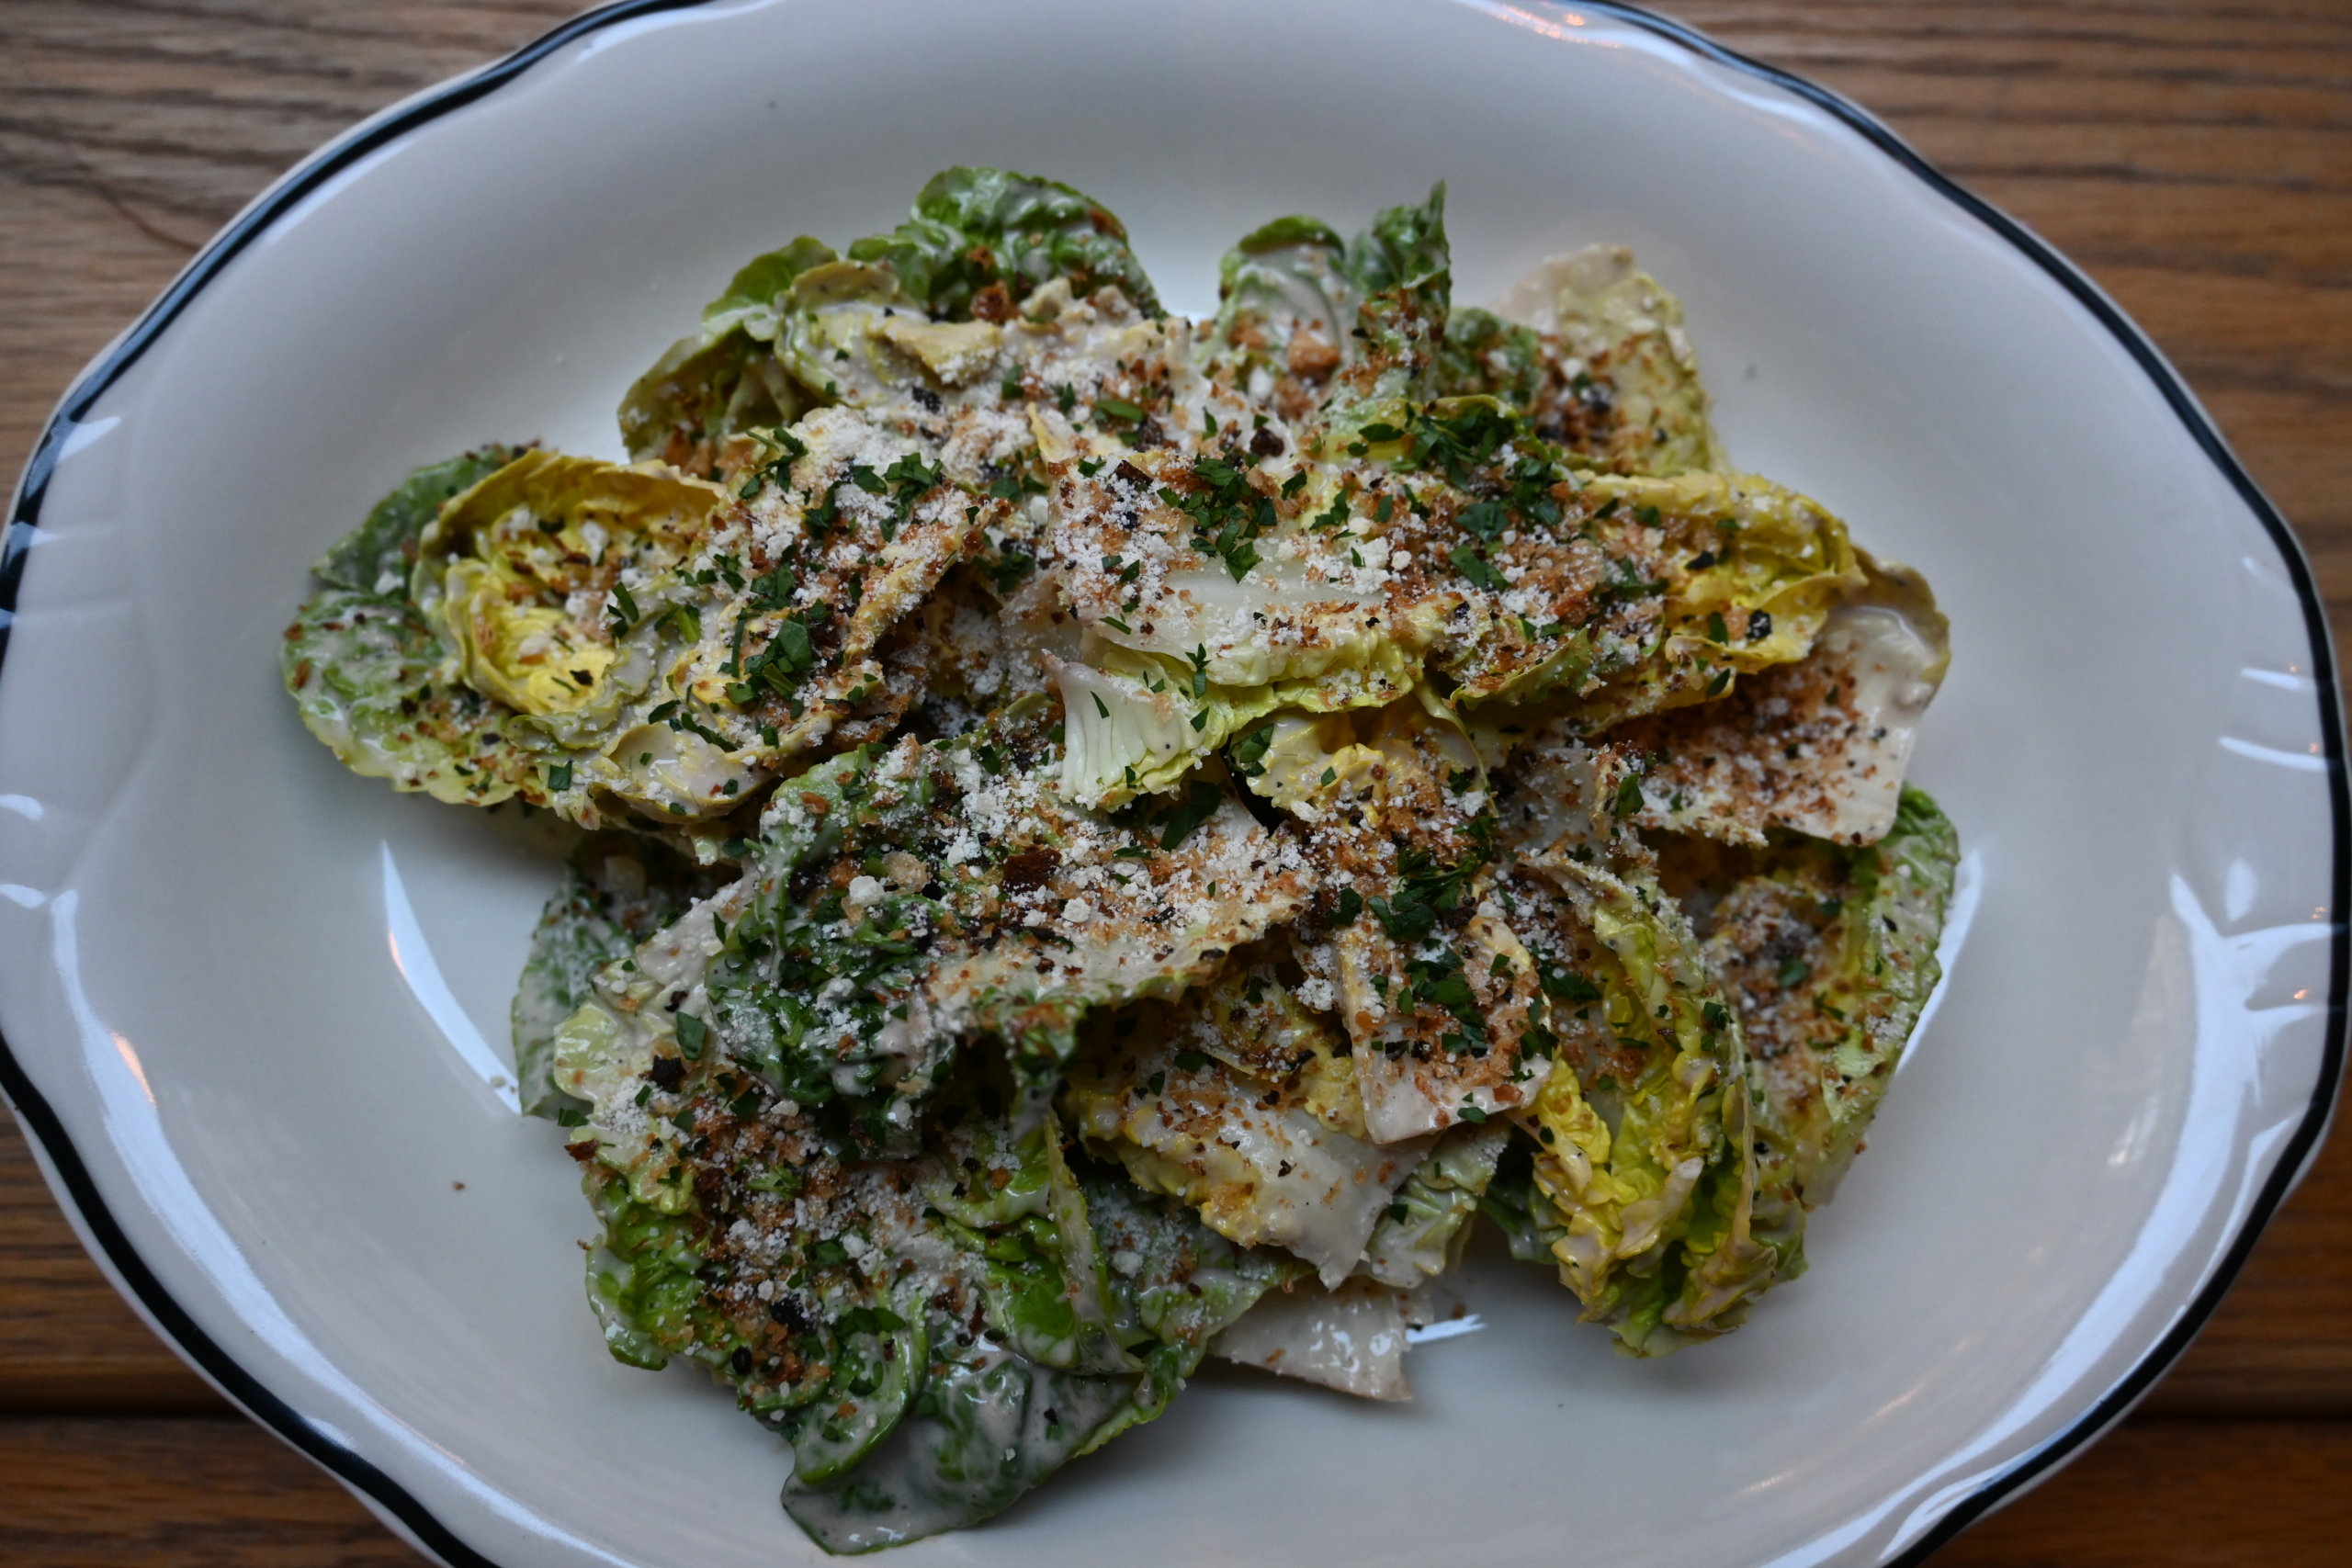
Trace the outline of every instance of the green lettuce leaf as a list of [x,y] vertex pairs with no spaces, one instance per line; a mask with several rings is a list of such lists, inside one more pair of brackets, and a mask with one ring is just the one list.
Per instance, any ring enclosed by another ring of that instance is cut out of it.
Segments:
[[676,342],[629,388],[617,412],[624,444],[633,460],[659,459],[690,472],[705,473],[719,467],[729,442],[759,427],[787,426],[808,409],[810,394],[787,375],[775,352],[779,322],[778,300],[801,273],[836,259],[834,251],[806,235],[747,263],[702,313],[700,331]]
[[[1356,1266],[1394,1191],[1416,1168],[1427,1139],[1383,1147],[1369,1142],[1337,1042],[1269,974],[1251,972],[1225,976],[1174,1003],[1141,1006],[1105,1021],[1073,1063],[1061,1102],[1074,1128],[1097,1153],[1120,1161],[1136,1185],[1190,1204],[1212,1230],[1242,1246],[1279,1246],[1312,1266],[1334,1286]],[[1266,1046],[1292,1057],[1272,1073]],[[1255,1062],[1259,1072],[1231,1065],[1237,1054]]]
[[1386,1146],[1523,1104],[1538,1069],[1527,1058],[1539,997],[1531,956],[1487,894],[1495,885],[1498,829],[1487,776],[1455,714],[1425,684],[1406,700],[1304,723],[1285,714],[1230,753],[1253,791],[1285,809],[1298,823],[1306,858],[1323,871],[1328,980],[1354,1047],[1354,1078],[1369,1138]]
[[[1256,940],[1299,908],[1305,894],[1295,873],[1281,868],[1269,834],[1225,791],[1204,784],[1159,816],[1122,822],[1069,804],[1057,792],[1060,756],[1036,704],[952,741],[846,751],[792,780],[767,803],[756,838],[736,847],[745,873],[639,950],[631,974],[606,973],[616,1028],[703,1039],[797,1105],[837,1107],[855,1123],[844,1131],[879,1151],[906,1148],[919,1107],[966,1040],[994,1038],[1035,1098],[1047,1097],[1090,1010],[1141,998],[1173,996],[1216,972],[1234,947]],[[606,1048],[582,1037],[582,1059]]]
[[1434,364],[1445,333],[1451,293],[1450,252],[1443,220],[1444,186],[1439,183],[1423,204],[1385,209],[1350,248],[1348,263],[1363,296],[1351,333],[1356,347],[1335,378],[1321,409],[1321,444],[1327,451],[1343,448],[1359,438],[1378,446],[1382,425],[1400,425],[1411,407],[1434,396]]
[[1706,914],[1708,962],[1736,1005],[1751,1056],[1754,1094],[1791,1131],[1795,1145],[1794,1184],[1808,1207],[1827,1201],[1858,1150],[1916,1023],[1941,974],[1937,950],[1952,890],[1960,847],[1952,824],[1924,792],[1905,787],[1891,831],[1866,848],[1783,837],[1768,848],[1725,858],[1741,875]]
[[1566,857],[1539,867],[1608,956],[1593,956],[1583,983],[1616,1050],[1601,1057],[1563,1048],[1521,1122],[1536,1139],[1534,1185],[1556,1212],[1566,1232],[1552,1247],[1564,1281],[1584,1304],[1586,1318],[1609,1324],[1627,1348],[1646,1355],[1728,1330],[1754,1294],[1802,1270],[1803,1212],[1794,1193],[1794,1140],[1777,1118],[1752,1106],[1738,1023],[1707,970],[1698,939],[1677,908],[1653,886]]
[[942,948],[929,991],[937,1010],[959,1028],[991,1034],[1012,1046],[1016,1066],[1046,1094],[1076,1046],[1079,1025],[1097,1008],[1179,995],[1218,973],[1233,950],[1265,936],[1302,908],[1308,890],[1302,872],[1226,786],[1197,778],[1179,795],[1113,817],[1076,805],[1059,787],[1062,760],[1057,745],[1036,753],[1035,761],[992,773],[978,747],[953,752],[960,776],[962,819],[943,832],[942,856],[968,946]]
[[1724,696],[1618,725],[1594,744],[1599,784],[1604,796],[1624,800],[1631,820],[1641,827],[1699,833],[1731,843],[1761,846],[1775,829],[1849,844],[1873,842],[1894,828],[1907,762],[1922,719],[1950,661],[1948,629],[1923,580],[1905,568],[1883,565],[1856,550],[1868,586],[1831,606],[1807,656],[1738,677]]
[[1175,660],[1111,646],[1095,654],[1095,663],[1065,663],[1057,673],[1070,737],[1061,782],[1071,796],[1112,807],[1173,789],[1219,749],[1277,712],[1309,715],[1386,705],[1409,693],[1419,671],[1400,643],[1381,638],[1359,665],[1249,686],[1198,682]]
[[994,391],[989,373],[1002,347],[1004,334],[999,325],[983,320],[956,323],[933,321],[889,265],[844,259],[811,269],[797,278],[785,299],[777,351],[786,367],[822,400],[879,409],[904,404],[908,387],[933,384],[948,389],[971,389],[975,395]]
[[889,266],[906,295],[935,318],[962,321],[990,310],[989,292],[1001,291],[993,311],[1000,321],[1051,279],[1064,279],[1080,296],[1107,286],[1118,288],[1148,316],[1161,314],[1158,296],[1127,243],[1125,228],[1106,208],[1069,186],[1035,176],[986,167],[955,167],[933,176],[919,194],[910,219],[890,232],[856,241],[850,248],[851,260]]
[[1055,1371],[1009,1351],[995,1351],[945,1363],[927,1376],[918,1402],[887,1443],[848,1477],[809,1485],[796,1477],[784,1490],[784,1506],[810,1539],[831,1554],[860,1554],[978,1523],[1001,1512],[1110,1429],[1156,1416],[1166,1402],[1147,1382]]
[[1539,434],[1574,454],[1579,466],[1628,474],[1668,475],[1724,469],[1727,465],[1709,419],[1709,402],[1683,323],[1681,303],[1649,276],[1635,269],[1630,251],[1600,244],[1549,259],[1507,291],[1492,311],[1462,311],[1449,324],[1437,374],[1444,395],[1490,394],[1510,401],[1527,416]]
[[1409,1291],[1458,1266],[1470,1235],[1470,1225],[1510,1138],[1510,1123],[1499,1121],[1485,1124],[1460,1123],[1447,1130],[1398,1189],[1365,1247],[1366,1270],[1375,1280]]
[[[1435,366],[1435,391],[1440,398],[1487,397],[1505,403],[1534,428],[1535,414],[1554,371],[1542,336],[1531,328],[1508,321],[1489,310],[1475,307],[1457,307],[1451,311]],[[1565,447],[1574,446],[1559,433],[1544,433],[1544,438]]]
[[800,275],[839,258],[831,247],[809,236],[800,236],[780,249],[753,258],[735,274],[725,289],[701,311],[701,323],[705,341],[714,341],[738,329],[757,342],[774,343],[781,322],[781,299]]
[[1450,256],[1443,223],[1443,186],[1439,185],[1424,203],[1385,209],[1353,243],[1343,243],[1328,224],[1302,215],[1275,220],[1245,237],[1220,263],[1220,309],[1201,344],[1201,362],[1213,379],[1267,403],[1293,423],[1311,420],[1324,427],[1317,439],[1332,453],[1352,441],[1363,428],[1385,421],[1401,424],[1410,404],[1432,395],[1435,360],[1445,333],[1451,287]]
[[626,467],[533,452],[454,501],[427,531],[416,575],[417,595],[447,629],[466,682],[515,711],[505,730],[569,779],[558,808],[583,823],[601,803],[684,824],[733,814],[798,753],[888,729],[916,694],[884,663],[892,636],[1001,508],[972,500],[906,439],[883,434],[855,411],[831,409],[762,438],[765,495],[755,504],[658,465]]
[[409,596],[410,579],[422,540],[451,499],[517,456],[514,448],[489,447],[416,469],[374,507],[360,526],[322,555],[312,570],[326,585],[305,602],[280,645],[281,676],[307,728],[353,771],[454,804],[492,805],[515,796],[544,805],[548,795],[537,759],[509,744],[501,728],[504,709],[462,683],[457,660],[435,623]]
[[1139,455],[1114,467],[1057,470],[1050,511],[1057,586],[1086,633],[1081,658],[1057,671],[1072,734],[1066,786],[1077,797],[1113,804],[1167,788],[1243,729],[1282,707],[1317,713],[1385,705],[1410,690],[1446,619],[1442,603],[1392,603],[1385,574],[1366,563],[1359,546],[1385,560],[1370,519],[1345,520],[1371,505],[1335,491],[1308,467],[1265,467],[1257,455],[1233,448],[1210,456]]
[[[1216,1332],[1245,1310],[1279,1271],[1276,1264],[1246,1257],[1185,1217],[1070,1171],[1051,1115],[1023,1127],[1007,1121],[1005,1083],[988,1070],[960,1079],[919,1156],[850,1159],[799,1108],[718,1051],[666,1029],[612,1029],[625,1010],[609,998],[588,1006],[560,1031],[559,1080],[584,1102],[574,1153],[605,1231],[589,1261],[589,1294],[614,1355],[633,1366],[658,1367],[677,1357],[702,1364],[791,1448],[794,1470],[785,1506],[827,1551],[857,1551],[974,1522],[1001,1508],[1057,1465],[1166,1407]],[[657,970],[675,936],[640,946],[637,964]]]
[[1535,1140],[1522,1135],[1514,1137],[1502,1151],[1494,1172],[1478,1201],[1479,1211],[1501,1232],[1510,1253],[1518,1261],[1555,1268],[1555,1247],[1566,1235],[1558,1212],[1534,1184],[1532,1152]]
[[[1806,498],[1753,476],[1685,474],[1672,479],[1594,475],[1566,501],[1553,536],[1482,546],[1509,587],[1478,604],[1477,624],[1433,661],[1458,683],[1455,700],[1467,705],[1550,704],[1539,716],[1581,734],[1597,733],[1632,718],[1720,695],[1739,677],[1804,657],[1835,604],[1865,587],[1868,581],[1842,522]],[[1593,570],[1590,544],[1555,545],[1562,536],[1597,540],[1603,570]]]
[[544,451],[530,451],[486,477],[445,505],[422,533],[411,597],[439,626],[469,686],[525,716],[559,722],[611,709],[631,681],[630,665],[598,616],[572,608],[579,594],[606,590],[622,569],[654,573],[673,570],[690,554],[726,496],[717,488],[657,467],[631,468]]
[[1061,1372],[1011,1351],[959,1351],[935,1371],[893,1438],[845,1482],[808,1489],[796,1481],[786,1492],[786,1506],[807,1532],[830,1552],[864,1552],[967,1525],[1000,1512],[1057,1467],[1163,1412],[1197,1366],[1213,1337],[1248,1311],[1282,1274],[1278,1264],[1238,1250],[1192,1221],[1115,1182],[1085,1181],[1084,1201],[1102,1255],[1115,1260],[1107,1276],[1114,1314],[1141,1369],[1138,1376]]
[[1351,346],[1349,335],[1363,290],[1350,265],[1345,241],[1329,226],[1310,217],[1295,216],[1274,220],[1246,236],[1220,260],[1219,309],[1199,348],[1210,377],[1295,416],[1319,403],[1321,387],[1344,360]]
[[1105,1280],[1113,1322],[1122,1343],[1135,1348],[1152,1339],[1188,1351],[1187,1374],[1210,1339],[1242,1314],[1268,1286],[1296,1272],[1274,1257],[1226,1245],[1178,1208],[1097,1170],[1079,1176],[1100,1257],[1106,1262]]
[[[842,1099],[867,1101],[867,1131],[878,1142],[896,1142],[953,1055],[955,1036],[935,1019],[924,986],[937,960],[932,949],[952,925],[944,902],[924,895],[934,874],[899,846],[922,847],[938,799],[933,776],[912,747],[886,752],[862,748],[817,765],[766,810],[745,878],[725,901],[724,929],[705,976],[708,1025],[721,1050],[779,1093],[805,1106]],[[883,876],[862,872],[870,859]],[[888,856],[905,857],[894,873]]]
[[312,567],[313,574],[329,586],[388,599],[404,600],[422,534],[446,503],[521,454],[518,448],[493,446],[416,468],[374,507],[361,525],[322,555]]
[[[1332,939],[1341,1004],[1358,1045],[1356,1078],[1369,1135],[1386,1146],[1525,1104],[1543,1076],[1534,1028],[1540,1006],[1536,965],[1514,930],[1486,906],[1490,874],[1481,871],[1464,882],[1453,875],[1464,868],[1415,861],[1388,888],[1365,898],[1372,918],[1348,921]],[[1459,920],[1422,901],[1422,887],[1443,879]]]
[[957,1237],[977,1276],[998,1338],[1025,1359],[1058,1371],[1104,1374],[1131,1373],[1140,1369],[1114,1320],[1107,1267],[1088,1218],[1086,1197],[1063,1156],[1061,1126],[1048,1114],[1028,1127],[967,1115],[937,1140],[936,1156],[919,1163],[911,1177],[940,1226]]
[[1107,1032],[1116,1050],[1134,1039],[1187,1048],[1222,1062],[1233,1071],[1278,1092],[1282,1105],[1304,1111],[1329,1128],[1361,1137],[1363,1132],[1362,1106],[1354,1083],[1355,1064],[1329,1012],[1309,1009],[1283,975],[1299,977],[1295,942],[1279,936],[1254,946],[1216,976],[1173,1002],[1147,1003],[1098,1020],[1093,1036]]
[[329,587],[306,601],[280,646],[281,675],[307,728],[352,771],[453,804],[490,806],[518,795],[537,805],[548,798],[537,759],[508,743],[500,728],[504,710],[457,680],[447,650],[430,622],[404,601]]
[[[641,1055],[590,1100],[587,1185],[605,1228],[590,1260],[590,1295],[616,1358],[650,1368],[684,1356],[734,1389],[741,1408],[786,1439],[793,1457],[785,1506],[828,1551],[859,1551],[968,1524],[1001,1509],[1057,1465],[1166,1408],[1213,1334],[1245,1310],[1277,1272],[1194,1225],[1109,1187],[1082,1185],[1060,1161],[1060,1134],[1050,1121],[1017,1134],[989,1113],[983,1091],[920,1158],[847,1165],[810,1136],[804,1118],[715,1057],[690,1064],[664,1052]],[[636,1145],[645,1152],[620,1164],[672,1163],[676,1203],[644,1202],[636,1168],[616,1168],[614,1149]]]
[[714,877],[656,841],[636,835],[604,833],[585,837],[577,844],[533,934],[510,1013],[511,1033],[523,1113],[553,1118],[562,1111],[585,1110],[585,1102],[554,1086],[554,1035],[563,1022],[592,998],[595,976],[605,965],[628,958],[639,944],[680,918],[695,900],[711,892]]

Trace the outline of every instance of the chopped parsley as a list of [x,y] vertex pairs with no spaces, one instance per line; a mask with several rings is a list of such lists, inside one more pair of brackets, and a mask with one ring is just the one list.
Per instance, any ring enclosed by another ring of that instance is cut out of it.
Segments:
[[1160,832],[1159,846],[1162,851],[1172,852],[1179,848],[1194,830],[1216,813],[1224,798],[1223,792],[1214,784],[1196,780],[1190,786],[1182,801],[1167,809],[1156,821]]

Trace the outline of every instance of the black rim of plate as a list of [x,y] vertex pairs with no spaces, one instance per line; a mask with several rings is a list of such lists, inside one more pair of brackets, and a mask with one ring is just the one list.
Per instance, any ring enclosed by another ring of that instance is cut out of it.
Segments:
[[[2329,1000],[2323,1061],[2311,1104],[2211,1276],[2166,1334],[2088,1410],[1955,1505],[1889,1567],[1917,1565],[1977,1518],[2050,1472],[2130,1409],[2186,1348],[2217,1306],[2324,1134],[2346,1056],[2347,984],[2352,982],[2352,831],[2341,709],[2326,616],[2299,542],[2152,344],[2088,279],[2031,232],[1930,165],[1871,115],[1821,85],[1726,48],[1690,28],[1616,0],[1584,0],[1580,6],[1646,29],[1706,59],[1779,87],[1831,116],[2016,248],[2058,284],[2124,348],[2268,534],[2302,605],[2316,686],[2333,823]],[[618,23],[703,5],[707,0],[621,0],[565,23],[501,61],[437,88],[315,152],[215,237],[125,334],[74,385],[45,427],[23,476],[0,552],[0,660],[4,655],[47,484],[74,426],[205,288],[255,239],[344,169],[449,112],[486,96],[577,39]],[[454,1568],[496,1568],[382,1470],[279,1397],[204,1332],[156,1277],[115,1219],[54,1111],[0,1038],[0,1087],[34,1134],[74,1209],[120,1280],[182,1355],[282,1438],[368,1499]]]

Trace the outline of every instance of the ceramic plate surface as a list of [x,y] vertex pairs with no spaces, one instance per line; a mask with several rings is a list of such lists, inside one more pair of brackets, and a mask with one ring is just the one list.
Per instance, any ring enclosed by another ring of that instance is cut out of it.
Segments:
[[1159,6],[770,0],[600,12],[503,65],[395,108],[300,168],[235,225],[73,394],[29,470],[6,558],[15,614],[0,671],[0,1013],[7,1090],[92,1243],[151,1317],[220,1384],[453,1564],[771,1564],[816,1557],[776,1505],[786,1453],[694,1372],[633,1372],[605,1358],[579,1282],[590,1217],[552,1130],[514,1117],[504,1076],[505,1005],[557,854],[548,835],[352,777],[302,731],[274,662],[311,558],[412,466],[494,438],[618,457],[615,401],[743,259],[803,231],[840,241],[890,225],[936,167],[995,162],[1070,180],[1119,211],[1172,308],[1206,312],[1223,245],[1269,216],[1310,209],[1348,227],[1447,179],[1459,299],[1476,301],[1554,251],[1617,240],[1679,293],[1736,460],[1821,498],[1872,548],[1923,569],[1952,617],[1955,662],[1914,765],[1959,825],[1967,850],[1944,989],[1838,1201],[1814,1217],[1811,1269],[1729,1339],[1654,1364],[1618,1358],[1543,1273],[1490,1261],[1463,1286],[1485,1327],[1415,1352],[1416,1404],[1391,1409],[1227,1371],[982,1529],[907,1549],[893,1563],[1876,1563],[1918,1554],[2120,1415],[2192,1333],[2320,1135],[2341,1049],[2345,781],[2324,625],[2291,539],[2139,334],[2063,263],[1931,175],[1851,109],[1645,19],[1604,9],[1377,0],[1194,0]]

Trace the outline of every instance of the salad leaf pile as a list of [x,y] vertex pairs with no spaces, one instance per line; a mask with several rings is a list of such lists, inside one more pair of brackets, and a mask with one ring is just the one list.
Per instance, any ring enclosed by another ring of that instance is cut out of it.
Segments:
[[449,802],[552,811],[582,834],[537,934],[513,1012],[524,1108],[558,1122],[602,1226],[587,1292],[611,1353],[634,1366],[699,1363],[789,1450],[785,1507],[827,1550],[857,1552],[985,1519],[1060,1465],[1160,1412],[1210,1353],[1379,1398],[1404,1397],[1403,1348],[1484,1215],[1516,1255],[1557,1270],[1571,1311],[1642,1356],[1723,1335],[1804,1266],[1804,1220],[1848,1169],[1930,991],[1958,852],[1953,826],[1904,773],[1947,659],[1947,626],[1917,573],[1872,558],[1827,509],[1725,458],[1675,298],[1607,246],[1549,261],[1489,310],[1453,307],[1442,188],[1348,238],[1304,216],[1265,224],[1226,256],[1213,319],[1169,316],[1114,215],[1066,185],[963,167],[926,185],[906,223],[839,250],[806,236],[749,263],[622,401],[627,462],[495,446],[418,469],[325,556],[284,646],[284,678],[309,728],[354,771]]

